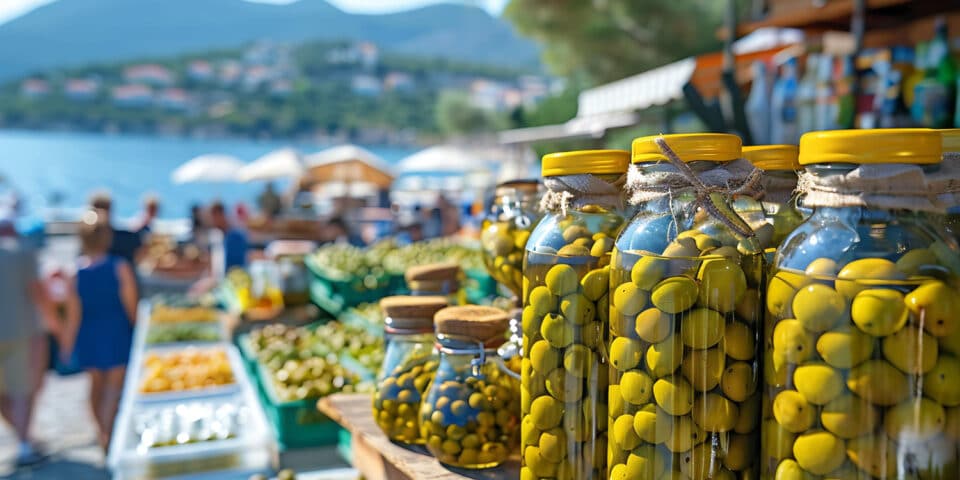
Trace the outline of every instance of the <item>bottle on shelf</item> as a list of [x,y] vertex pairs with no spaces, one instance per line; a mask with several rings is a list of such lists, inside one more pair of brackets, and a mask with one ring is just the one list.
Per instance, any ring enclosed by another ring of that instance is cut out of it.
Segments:
[[771,101],[770,143],[779,144],[791,144],[798,142],[797,108],[796,104],[798,85],[796,71],[796,59],[791,57],[782,67],[781,74],[774,85]]
[[765,63],[761,61],[757,61],[752,64],[753,81],[749,95],[745,105],[748,123],[754,143],[761,145],[770,143],[771,123],[771,92],[768,69]]
[[836,129],[833,121],[836,117],[835,110],[835,101],[833,79],[833,56],[826,54],[819,56],[819,64],[817,68],[816,109],[815,130],[827,130]]
[[816,129],[816,104],[817,82],[817,70],[820,60],[820,55],[813,53],[807,55],[804,73],[799,83],[797,91],[797,112],[799,133],[802,134]]
[[853,87],[856,81],[854,59],[850,56],[843,56],[837,64],[837,72],[834,83],[834,88],[836,96],[836,115],[834,119],[835,128],[844,129],[853,128],[856,115],[856,100]]

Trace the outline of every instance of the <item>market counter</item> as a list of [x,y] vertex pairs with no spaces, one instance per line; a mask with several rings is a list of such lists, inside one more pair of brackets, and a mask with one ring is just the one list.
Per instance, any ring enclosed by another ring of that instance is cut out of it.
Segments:
[[385,479],[389,480],[478,479],[512,479],[519,478],[519,458],[512,459],[500,467],[486,470],[468,470],[449,468],[443,466],[423,449],[418,447],[406,448],[390,441],[373,421],[370,394],[335,394],[324,398],[318,402],[318,409],[351,433],[352,464],[367,478],[373,480]]

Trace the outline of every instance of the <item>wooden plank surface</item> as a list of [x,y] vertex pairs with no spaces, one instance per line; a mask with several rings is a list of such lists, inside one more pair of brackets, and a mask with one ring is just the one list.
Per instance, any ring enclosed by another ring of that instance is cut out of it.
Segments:
[[335,394],[319,400],[318,406],[321,411],[351,433],[352,451],[352,464],[369,480],[436,480],[470,479],[487,480],[511,480],[519,478],[519,459],[515,458],[497,468],[482,470],[467,470],[444,467],[422,447],[406,447],[392,442],[386,437],[373,420],[370,394]]

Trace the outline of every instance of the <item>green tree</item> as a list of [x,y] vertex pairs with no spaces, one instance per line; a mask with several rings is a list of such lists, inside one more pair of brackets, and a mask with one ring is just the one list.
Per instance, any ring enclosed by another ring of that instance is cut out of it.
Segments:
[[438,97],[436,109],[436,122],[441,132],[450,135],[471,134],[495,131],[503,127],[504,122],[492,112],[474,106],[466,95],[461,92],[445,91]]
[[514,23],[520,32],[541,42],[544,46],[543,57],[546,64],[557,74],[565,76],[582,73],[595,83],[605,83],[633,75],[687,56],[718,49],[720,45],[715,32],[722,23],[725,1],[711,0],[511,0],[505,11],[505,16]]

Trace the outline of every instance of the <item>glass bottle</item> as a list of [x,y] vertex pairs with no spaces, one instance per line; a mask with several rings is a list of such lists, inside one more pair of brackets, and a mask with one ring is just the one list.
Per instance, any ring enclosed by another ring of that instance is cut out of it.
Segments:
[[[606,476],[606,394],[608,377],[603,353],[608,311],[609,265],[614,239],[622,226],[622,186],[629,159],[629,152],[616,150],[557,152],[542,159],[542,172],[547,190],[545,203],[551,206],[532,234],[525,248],[524,269],[523,353],[522,370],[523,381],[522,466],[521,477],[602,478]],[[571,185],[579,185],[587,192],[575,190]]]
[[405,274],[405,280],[411,295],[416,296],[443,296],[447,297],[450,305],[463,305],[467,303],[465,291],[462,287],[463,272],[457,263],[434,263],[432,264],[418,265],[408,268]]
[[505,461],[518,447],[520,424],[520,386],[518,376],[507,369],[496,350],[503,344],[509,316],[502,310],[493,307],[475,306],[459,306],[442,309],[434,316],[440,364],[420,412],[421,436],[426,439],[426,447],[441,463],[459,468],[478,469],[494,467]]
[[[819,190],[809,188],[804,201],[814,208],[812,216],[785,239],[776,256],[766,296],[762,478],[820,478],[959,479],[957,443],[960,423],[960,311],[958,279],[960,256],[956,242],[946,234],[936,204],[920,207],[930,196],[912,184],[898,192],[896,182],[881,194],[836,196],[861,191],[866,187]],[[799,161],[813,182],[836,186],[836,175],[864,179],[859,173],[872,172],[875,179],[884,165],[925,175],[939,170],[942,142],[936,131],[920,129],[813,132],[801,138]]]
[[763,145],[761,146],[743,147],[743,157],[763,172],[764,194],[762,203],[767,221],[773,228],[771,245],[775,247],[811,213],[801,208],[796,190],[798,178],[797,172],[800,168],[797,161],[799,149],[794,145]]
[[[757,478],[758,468],[760,396],[759,387],[760,297],[763,257],[759,243],[745,239],[750,225],[764,224],[760,201],[745,195],[709,207],[700,203],[694,187],[676,186],[658,195],[650,195],[638,203],[638,210],[617,239],[611,267],[610,318],[609,456],[611,478],[662,478],[664,474],[690,478]],[[741,159],[741,139],[727,134],[663,135],[664,141],[696,176],[705,179],[736,168],[746,180],[753,166]],[[633,165],[641,175],[655,175],[678,170],[666,160],[652,136],[633,141]],[[710,207],[726,213],[721,219],[707,211]],[[728,224],[738,215],[737,228],[747,232],[740,233]]]
[[390,439],[401,443],[423,444],[424,440],[420,435],[418,420],[422,399],[437,369],[439,357],[434,347],[435,342],[433,318],[436,312],[447,306],[447,298],[435,296],[393,296],[382,299],[380,303],[385,315],[384,332],[388,340],[383,363],[377,377],[377,387],[373,399],[373,415],[378,425]]

